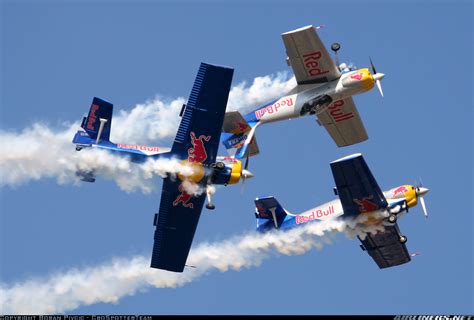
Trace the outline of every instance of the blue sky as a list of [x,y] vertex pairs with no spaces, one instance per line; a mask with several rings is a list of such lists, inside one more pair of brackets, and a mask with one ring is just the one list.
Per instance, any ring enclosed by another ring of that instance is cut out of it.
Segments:
[[[361,151],[383,190],[406,183],[413,184],[420,176],[430,191],[425,197],[430,216],[427,221],[417,206],[400,223],[410,251],[423,253],[410,263],[382,271],[359,247],[359,242],[340,235],[321,251],[311,250],[301,255],[274,255],[264,260],[260,266],[224,272],[213,270],[178,288],[154,288],[146,285],[133,295],[121,297],[117,303],[82,304],[69,313],[78,314],[473,314],[473,178],[472,165],[473,129],[472,1],[361,2],[335,1],[232,1],[220,2],[84,1],[1,1],[1,123],[2,145],[39,121],[55,132],[63,130],[65,124],[79,123],[95,95],[115,103],[115,112],[133,109],[136,105],[157,98],[166,101],[188,96],[200,61],[235,67],[233,86],[245,81],[250,85],[254,78],[291,70],[286,65],[281,33],[310,24],[327,26],[318,32],[327,46],[336,41],[341,43],[340,59],[367,68],[371,56],[378,71],[386,74],[383,84],[384,99],[375,90],[354,98],[369,135],[369,140],[355,146],[337,148],[325,131],[310,117],[260,127],[257,132],[261,155],[251,159],[250,168],[256,177],[248,181],[243,196],[240,185],[220,188],[214,198],[217,209],[212,212],[204,210],[194,241],[195,245],[205,242],[218,244],[234,236],[253,232],[255,225],[253,198],[273,194],[288,211],[296,213],[333,199],[333,181],[328,162]],[[40,283],[53,275],[108,263],[115,257],[150,256],[153,238],[152,218],[159,205],[160,177],[155,178],[155,190],[150,194],[124,192],[112,180],[98,178],[95,184],[59,184],[56,178],[31,179],[20,184],[1,183],[0,283],[4,289],[34,279]],[[164,138],[152,144],[170,146],[171,138]],[[2,152],[2,170],[7,170],[8,154]]]

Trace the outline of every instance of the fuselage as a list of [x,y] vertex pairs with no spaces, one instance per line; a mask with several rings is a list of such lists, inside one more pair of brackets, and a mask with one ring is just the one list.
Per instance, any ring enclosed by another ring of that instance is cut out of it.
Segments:
[[[183,166],[184,170],[176,174],[181,181],[187,180],[194,183],[213,184],[225,185],[238,183],[243,173],[243,169],[241,161],[230,157],[218,156],[214,164],[206,165],[201,162],[195,161],[189,161],[190,155],[188,154],[187,158],[179,158],[179,156],[171,152],[171,148],[140,145],[118,144],[107,141],[101,141],[97,144],[84,133],[78,132],[78,134],[83,135],[82,140],[83,144],[76,144],[76,149],[79,150],[85,148],[95,148],[105,150],[113,154],[125,157],[132,162],[137,163],[143,163],[150,159],[177,159]],[[90,179],[94,177],[93,172],[81,172],[77,175],[86,176]],[[247,177],[253,176],[247,170]],[[195,151],[199,148],[192,148]]]
[[[383,220],[388,217],[391,212],[400,213],[407,210],[417,204],[417,199],[415,187],[411,185],[403,185],[383,192],[388,203],[388,207],[379,210],[361,213],[368,219],[359,219],[363,224],[370,225],[383,224]],[[287,215],[279,229],[288,229],[311,222],[327,220],[338,218],[345,218],[343,207],[339,198],[333,200],[298,214],[292,214],[286,211]],[[263,232],[273,228],[273,221],[268,221],[260,220],[256,229]],[[349,218],[355,218],[352,216]]]
[[307,115],[317,114],[324,111],[333,102],[343,99],[368,91],[373,88],[375,82],[373,77],[368,68],[364,68],[344,73],[338,78],[332,81],[321,83],[305,85],[299,85],[287,95],[260,108],[246,115],[245,118],[248,122],[254,122],[267,123],[295,118]]

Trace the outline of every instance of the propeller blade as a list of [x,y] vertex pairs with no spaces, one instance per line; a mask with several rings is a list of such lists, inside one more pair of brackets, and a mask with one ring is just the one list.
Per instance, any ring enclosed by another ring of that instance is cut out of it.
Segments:
[[382,97],[384,97],[382,89],[381,82],[380,80],[377,80],[376,83],[380,93]]
[[422,196],[419,198],[424,214],[426,218],[428,217],[428,213],[427,211],[425,202],[423,197]]
[[372,74],[376,74],[377,73],[374,65],[372,61],[370,55],[369,57],[372,70]]

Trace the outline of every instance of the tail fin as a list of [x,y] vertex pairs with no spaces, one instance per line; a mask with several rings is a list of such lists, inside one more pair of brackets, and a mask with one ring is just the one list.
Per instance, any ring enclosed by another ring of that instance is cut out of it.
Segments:
[[[91,139],[98,140],[110,141],[110,135],[112,122],[113,104],[99,98],[94,97],[92,104],[90,108],[88,116],[83,118],[81,126],[87,133]],[[101,130],[101,123],[105,123],[103,124]]]
[[282,224],[287,216],[287,213],[274,197],[270,196],[270,197],[259,198],[255,199],[255,203],[256,207],[255,215],[257,219],[257,230],[262,231],[267,231],[274,228],[279,229]]
[[[238,111],[226,112],[223,127],[222,142],[229,154],[229,155],[238,159],[242,159],[248,156],[253,156],[259,154],[259,150],[255,135],[254,134],[258,122],[247,122]],[[245,142],[250,139],[246,145]]]

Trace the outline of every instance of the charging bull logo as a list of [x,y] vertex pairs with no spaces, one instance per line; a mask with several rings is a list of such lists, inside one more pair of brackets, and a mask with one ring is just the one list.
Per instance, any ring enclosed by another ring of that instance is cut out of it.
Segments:
[[203,162],[208,158],[206,150],[204,146],[204,141],[208,142],[211,138],[211,136],[206,136],[202,135],[197,138],[196,137],[194,132],[190,132],[192,146],[194,147],[188,149],[188,161],[192,163],[201,163]]
[[357,73],[355,74],[350,76],[351,79],[360,80],[363,78],[364,74],[365,73]]
[[372,196],[361,199],[353,199],[354,203],[356,203],[359,207],[359,212],[362,213],[371,212],[376,210],[380,207],[377,207],[379,206],[371,201],[370,200],[374,197]]
[[183,184],[180,184],[179,188],[178,188],[181,193],[175,200],[173,203],[173,206],[176,206],[181,203],[184,207],[189,208],[193,208],[193,203],[191,203],[189,202],[192,196],[193,195],[188,194],[184,189]]
[[397,188],[393,191],[393,195],[394,197],[398,195],[399,194],[404,194],[404,193],[409,191],[405,186],[401,186]]
[[[208,157],[204,144],[204,141],[209,142],[212,136],[201,135],[197,138],[194,132],[190,132],[191,141],[192,145],[188,150],[188,156],[187,161],[190,163],[203,163]],[[172,206],[176,206],[181,203],[184,207],[189,208],[193,208],[193,203],[188,202],[192,199],[192,195],[188,193],[184,189],[183,184],[181,183],[178,189],[181,193],[178,196],[174,201]]]

